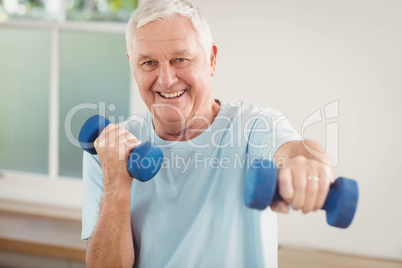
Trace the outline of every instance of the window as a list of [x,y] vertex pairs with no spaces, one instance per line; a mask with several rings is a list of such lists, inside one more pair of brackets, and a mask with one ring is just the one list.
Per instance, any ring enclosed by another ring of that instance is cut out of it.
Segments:
[[0,167],[9,169],[42,173],[46,173],[48,169],[48,152],[49,104],[50,40],[50,32],[45,30],[35,30],[0,28],[0,81],[2,105],[0,105],[0,113],[3,119],[3,126],[0,135]]
[[0,135],[0,199],[9,201],[0,203],[0,208],[34,211],[26,204],[35,204],[40,206],[38,213],[47,213],[45,207],[52,207],[55,213],[60,206],[66,208],[72,217],[80,218],[82,182],[82,150],[78,147],[76,142],[80,128],[86,119],[93,114],[101,114],[118,118],[127,118],[130,113],[141,113],[145,111],[144,106],[136,106],[136,110],[132,109],[134,103],[139,103],[139,98],[125,53],[125,23],[137,6],[137,1],[125,0],[0,0],[0,85],[1,99],[0,112],[3,116],[3,125]]
[[0,0],[0,21],[4,21],[10,19],[19,19],[46,20],[55,21],[59,20],[82,21],[105,21],[126,22],[138,5],[138,0]]

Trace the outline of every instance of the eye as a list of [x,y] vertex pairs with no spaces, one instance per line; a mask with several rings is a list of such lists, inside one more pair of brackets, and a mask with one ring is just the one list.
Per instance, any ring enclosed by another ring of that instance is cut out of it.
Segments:
[[158,62],[150,60],[148,61],[144,61],[146,62],[141,63],[141,68],[146,71],[151,71],[157,68],[158,64]]
[[152,61],[147,61],[145,62],[141,65],[147,66],[151,66],[155,63]]
[[172,65],[174,65],[176,67],[181,68],[185,67],[189,64],[189,60],[185,58],[177,58],[172,61]]

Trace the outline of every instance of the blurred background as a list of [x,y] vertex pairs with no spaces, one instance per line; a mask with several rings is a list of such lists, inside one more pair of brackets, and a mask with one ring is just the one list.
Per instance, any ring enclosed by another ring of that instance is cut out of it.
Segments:
[[[402,60],[402,2],[391,0],[344,1],[292,0],[283,1],[197,0],[197,4],[209,22],[218,50],[217,74],[214,80],[215,97],[232,102],[251,101],[267,108],[272,107],[284,113],[297,131],[307,138],[317,139],[327,150],[335,141],[337,150],[331,149],[336,162],[336,175],[353,178],[358,181],[361,192],[358,209],[354,222],[348,229],[342,230],[328,226],[323,211],[305,216],[298,212],[279,216],[279,241],[281,245],[306,248],[380,259],[402,261],[402,219],[400,207],[402,203],[401,157],[402,143],[398,135],[402,132],[401,120]],[[81,216],[82,186],[81,170],[82,152],[76,141],[80,127],[91,114],[102,114],[121,122],[131,114],[141,114],[146,111],[132,79],[125,53],[125,23],[141,1],[119,0],[0,0],[0,112],[3,121],[0,133],[0,210],[9,212],[43,216],[80,222]],[[336,103],[336,117],[326,118],[325,107]],[[317,112],[322,115],[319,122],[305,124],[308,117]],[[331,137],[332,144],[328,144],[329,126],[336,127],[337,135]],[[6,228],[0,220],[0,230]]]

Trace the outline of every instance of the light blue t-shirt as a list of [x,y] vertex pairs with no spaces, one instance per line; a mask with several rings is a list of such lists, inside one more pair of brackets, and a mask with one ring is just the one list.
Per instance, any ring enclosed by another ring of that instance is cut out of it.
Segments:
[[[165,155],[161,170],[153,179],[145,183],[134,180],[131,187],[131,225],[135,243],[136,267],[156,268],[167,267],[277,267],[277,223],[276,214],[269,209],[262,211],[251,209],[245,206],[243,196],[247,167],[253,157],[263,157],[271,159],[279,147],[286,142],[300,139],[284,116],[272,109],[264,110],[254,104],[242,103],[234,105],[221,101],[219,114],[209,128],[192,140],[181,142],[164,141],[156,135],[152,126],[152,119],[149,113],[142,117],[136,115],[121,125],[142,141],[150,141],[160,147]],[[84,189],[82,231],[82,239],[88,239],[94,231],[98,218],[103,186],[102,170],[97,157],[84,152]]]

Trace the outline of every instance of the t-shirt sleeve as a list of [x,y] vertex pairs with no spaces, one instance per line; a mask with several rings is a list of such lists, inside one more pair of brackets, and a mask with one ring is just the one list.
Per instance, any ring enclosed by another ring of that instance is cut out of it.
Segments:
[[272,160],[278,148],[285,143],[290,141],[301,140],[301,136],[295,131],[287,119],[286,116],[273,109],[266,109],[261,112],[256,119],[250,129],[248,144],[247,148],[249,159],[260,158],[267,158],[268,160]]
[[83,197],[82,220],[82,228],[81,239],[86,240],[92,236],[94,230],[98,220],[101,201],[103,190],[103,174],[100,162],[97,156],[94,156],[84,151],[83,162]]

